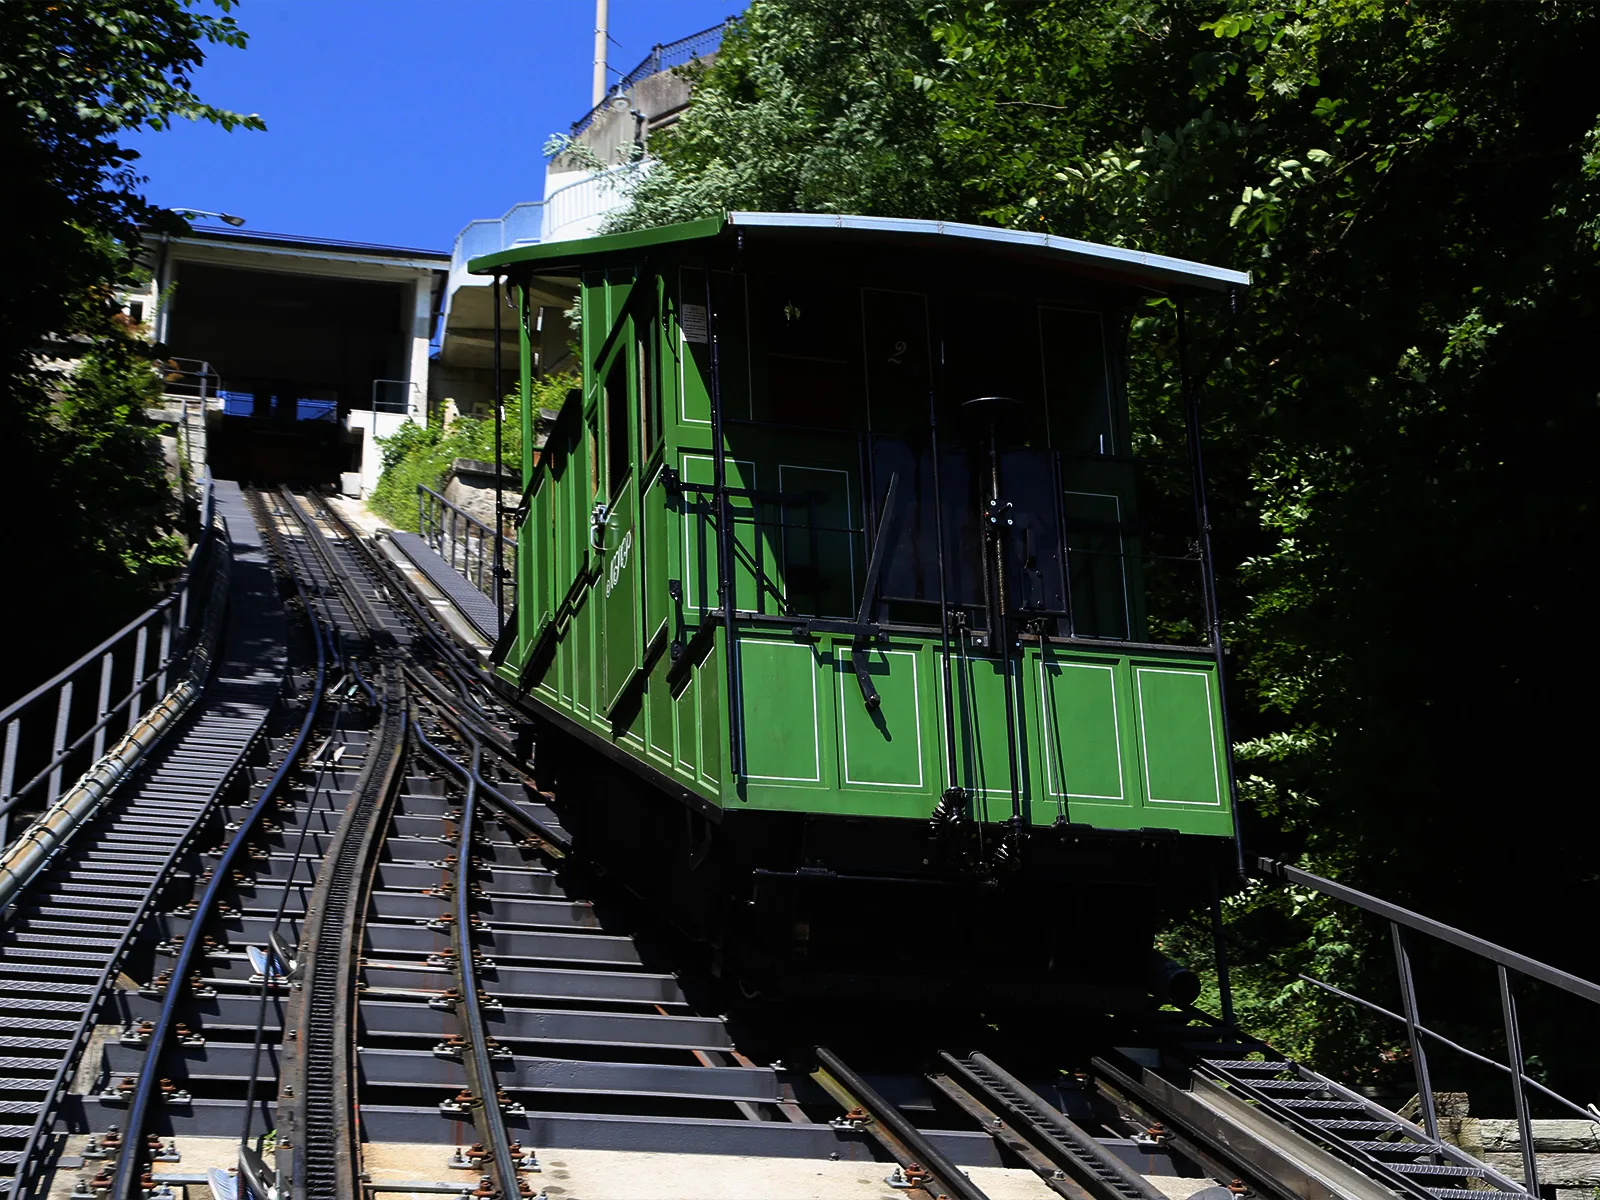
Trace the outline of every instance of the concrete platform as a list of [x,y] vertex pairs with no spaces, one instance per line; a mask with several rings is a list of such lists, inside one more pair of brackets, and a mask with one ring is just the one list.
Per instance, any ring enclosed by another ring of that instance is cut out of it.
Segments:
[[[551,1200],[899,1200],[905,1194],[885,1184],[891,1168],[888,1164],[817,1160],[725,1157],[710,1155],[648,1154],[609,1151],[551,1150],[539,1154],[542,1171],[528,1179]],[[365,1163],[375,1184],[440,1178],[444,1157],[439,1148],[376,1144],[366,1147]],[[994,1200],[1056,1200],[1055,1194],[1029,1171],[973,1167],[969,1175]],[[430,1194],[397,1192],[386,1196],[433,1200]],[[466,1172],[447,1172],[466,1180]]]
[[[905,1194],[885,1184],[891,1167],[882,1163],[580,1150],[550,1150],[539,1153],[541,1171],[527,1177],[548,1200],[899,1200]],[[431,1200],[459,1194],[438,1189],[475,1185],[474,1175],[446,1167],[449,1151],[437,1145],[370,1143],[364,1147],[364,1165],[377,1192],[387,1200]],[[170,1183],[178,1200],[213,1200],[210,1188],[200,1181],[211,1168],[230,1169],[238,1161],[235,1138],[179,1138],[175,1139],[182,1161],[157,1165],[155,1180]],[[993,1200],[1055,1200],[1055,1193],[1030,1171],[974,1166],[966,1173]],[[1150,1180],[1169,1200],[1185,1200],[1214,1180],[1154,1177]],[[78,1174],[92,1175],[98,1164],[57,1172],[49,1200],[65,1200]],[[64,1154],[79,1156],[87,1139],[81,1135],[70,1138]]]

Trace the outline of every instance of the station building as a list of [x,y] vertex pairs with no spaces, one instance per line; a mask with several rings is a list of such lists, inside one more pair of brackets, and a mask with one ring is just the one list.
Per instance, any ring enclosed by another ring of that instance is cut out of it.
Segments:
[[[492,281],[466,273],[468,259],[515,246],[590,236],[626,198],[629,182],[649,166],[644,150],[651,134],[674,123],[689,103],[689,83],[673,68],[716,54],[726,25],[657,47],[618,81],[570,128],[570,149],[551,158],[542,199],[514,205],[500,217],[469,222],[446,252],[200,226],[184,236],[151,239],[144,250],[152,278],[147,290],[124,298],[130,317],[148,324],[166,363],[166,405],[178,427],[178,443],[191,462],[207,461],[220,478],[318,480],[359,498],[372,492],[381,471],[381,440],[409,420],[422,424],[491,412],[494,401],[495,303]],[[541,371],[558,371],[569,363],[568,295],[545,296],[535,333]],[[502,388],[513,387],[519,342],[511,309],[501,309]]]
[[144,247],[152,277],[148,292],[128,298],[129,315],[148,322],[168,368],[166,392],[181,410],[189,455],[209,459],[215,472],[227,478],[313,477],[341,481],[343,491],[359,495],[375,486],[382,460],[374,439],[389,435],[408,418],[427,423],[431,382],[431,343],[438,323],[449,259],[441,252],[207,228],[183,236],[154,239]]

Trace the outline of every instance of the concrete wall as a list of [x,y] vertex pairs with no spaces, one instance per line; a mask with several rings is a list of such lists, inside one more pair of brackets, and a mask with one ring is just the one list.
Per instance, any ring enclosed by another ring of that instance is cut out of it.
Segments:
[[[494,394],[492,369],[465,366],[440,361],[433,364],[429,379],[428,409],[431,416],[442,412],[446,403],[453,402],[456,412],[465,415],[485,415],[491,412]],[[502,382],[510,390],[516,386],[516,368],[514,360],[508,360],[502,368]]]

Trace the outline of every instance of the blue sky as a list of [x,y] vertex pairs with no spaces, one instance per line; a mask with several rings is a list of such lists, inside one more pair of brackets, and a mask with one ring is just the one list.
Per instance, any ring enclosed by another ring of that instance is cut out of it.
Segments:
[[[591,105],[594,0],[245,0],[233,13],[251,37],[246,51],[214,46],[195,80],[197,94],[212,104],[264,117],[266,134],[185,125],[129,139],[152,202],[238,213],[253,230],[448,250],[458,230],[470,220],[499,215],[514,203],[542,197],[545,138],[581,117]],[[668,42],[713,25],[741,10],[741,0],[610,0],[611,66],[627,72],[658,42]]]

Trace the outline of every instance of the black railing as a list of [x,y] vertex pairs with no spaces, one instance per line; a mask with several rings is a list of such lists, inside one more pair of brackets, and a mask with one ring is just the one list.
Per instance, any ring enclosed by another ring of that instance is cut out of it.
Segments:
[[[1402,1013],[1396,1013],[1323,981],[1303,975],[1298,978],[1366,1010],[1402,1024],[1406,1028],[1423,1128],[1436,1142],[1439,1138],[1435,1101],[1424,1038],[1510,1077],[1527,1191],[1534,1196],[1540,1195],[1529,1096],[1530,1089],[1583,1120],[1596,1121],[1595,1113],[1528,1076],[1512,973],[1600,1005],[1600,985],[1573,975],[1377,897],[1269,858],[1260,858],[1257,867],[1263,875],[1310,889],[1374,915],[1387,922],[1395,954]],[[1421,1023],[1408,934],[1419,934],[1466,952],[1495,966],[1508,1062],[1503,1064],[1459,1044]]]
[[47,808],[62,796],[63,788],[104,755],[107,747],[131,731],[150,705],[164,698],[193,648],[213,548],[211,480],[207,473],[203,488],[200,538],[188,566],[172,591],[155,605],[48,680],[0,711],[0,849],[6,844],[13,812]]
[[[1032,458],[1042,486],[1027,495],[1016,489],[1016,524],[999,537],[1006,557],[1007,617],[1048,638],[1210,651],[1201,560],[1188,495],[1170,460],[1007,451],[1006,459]],[[873,607],[895,628],[935,628],[937,532],[927,489],[932,478],[927,455],[881,453],[892,439],[857,436],[859,466],[847,484],[832,494],[731,487],[674,478],[668,486],[685,496],[690,562],[686,565],[688,595],[701,617],[720,606],[721,587],[730,581],[739,621],[851,615],[858,609],[860,584],[884,515],[883,501],[890,475],[901,474],[899,509]],[[980,505],[963,453],[945,453],[945,550],[952,608],[964,610],[967,628],[987,632],[982,577],[991,554],[979,528]],[[719,493],[727,497],[733,552],[741,577],[727,582],[713,569]],[[809,603],[805,578],[789,578],[794,559],[807,579],[830,569],[840,576],[831,608]],[[1119,473],[1093,491],[1074,490],[1073,479],[1085,469]],[[1074,497],[1110,506],[1106,512],[1076,510],[1067,502]],[[802,428],[741,420],[730,425],[814,433]],[[849,522],[819,520],[819,509],[850,512]],[[1141,506],[1137,518],[1127,513],[1136,500]],[[920,466],[922,483],[910,482]]]
[[570,137],[577,138],[591,125],[598,114],[618,95],[626,92],[641,80],[716,52],[720,46],[726,30],[738,19],[730,17],[727,21],[668,44],[657,44],[643,60],[609,89],[602,101],[572,125]]
[[[495,599],[495,531],[491,526],[424,485],[418,484],[417,489],[419,534],[450,566],[491,599]],[[500,534],[499,539],[501,554],[502,611],[510,611],[513,600],[511,589],[515,579],[516,545],[513,538]]]
[[373,379],[370,409],[375,413],[386,413],[402,415],[415,414],[418,409],[419,387],[409,380],[387,379]]

